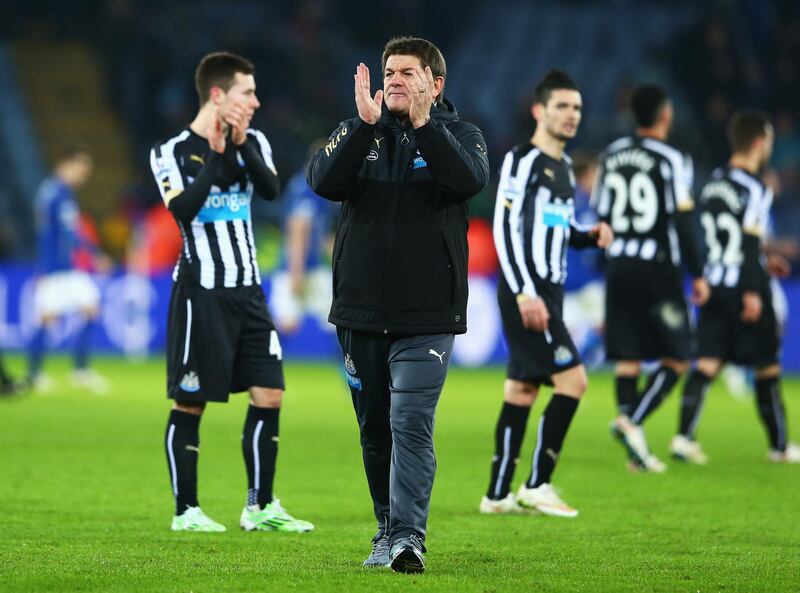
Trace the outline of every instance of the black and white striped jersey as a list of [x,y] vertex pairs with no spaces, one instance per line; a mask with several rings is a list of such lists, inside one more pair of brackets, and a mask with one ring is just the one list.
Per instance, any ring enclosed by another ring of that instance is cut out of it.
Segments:
[[[742,169],[721,167],[715,170],[701,191],[699,199],[700,218],[705,234],[707,253],[706,277],[710,285],[738,288],[742,279],[743,271],[747,266],[760,268],[760,243],[766,233],[773,196],[772,191],[765,186],[762,181]],[[748,240],[755,241],[755,249],[748,248]]]
[[692,197],[693,167],[691,158],[668,144],[652,138],[623,137],[609,145],[600,155],[598,176],[593,193],[593,202],[601,219],[609,223],[616,237],[607,250],[607,258],[635,258],[646,261],[670,262],[677,267],[681,262],[681,244],[675,222],[676,213],[693,210],[694,205]]
[[567,247],[579,237],[585,237],[591,227],[580,225],[574,219],[574,202],[575,180],[569,157],[564,155],[560,161],[550,157],[531,144],[516,146],[507,153],[501,170],[495,209],[493,231],[495,244],[504,278],[513,293],[536,296],[536,282],[544,281],[562,285],[566,279]]
[[[204,202],[194,218],[189,222],[176,219],[183,239],[183,249],[173,273],[173,281],[198,285],[207,289],[256,285],[260,284],[251,216],[251,204],[254,186],[240,153],[229,141],[223,163],[213,180]],[[151,151],[150,158],[152,171],[161,194],[166,204],[192,183],[198,175],[210,153],[208,141],[188,128],[165,142],[157,144]],[[247,129],[247,142],[254,143],[266,166],[275,174],[271,145],[259,130]]]

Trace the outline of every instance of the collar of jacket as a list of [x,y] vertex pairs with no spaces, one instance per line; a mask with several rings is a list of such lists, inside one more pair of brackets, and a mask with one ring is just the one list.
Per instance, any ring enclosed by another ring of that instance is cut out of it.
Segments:
[[[454,121],[459,119],[457,111],[453,104],[447,98],[443,98],[439,103],[432,106],[430,111],[431,119],[445,122],[448,121]],[[394,129],[407,131],[410,127],[410,123],[406,120],[403,124],[396,115],[388,111],[385,102],[382,107],[382,114],[380,119],[380,123]]]

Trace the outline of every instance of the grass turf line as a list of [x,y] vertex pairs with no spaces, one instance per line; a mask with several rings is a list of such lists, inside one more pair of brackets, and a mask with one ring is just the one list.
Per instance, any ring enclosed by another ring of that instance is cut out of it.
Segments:
[[[428,540],[428,572],[412,577],[362,569],[374,527],[353,414],[343,375],[333,366],[289,363],[286,372],[289,389],[283,413],[276,490],[289,512],[315,522],[317,531],[306,535],[241,532],[237,520],[245,500],[246,480],[239,447],[247,397],[237,394],[228,405],[210,405],[201,424],[200,501],[205,511],[230,529],[224,534],[175,534],[169,531],[172,503],[162,444],[167,415],[162,361],[131,363],[118,359],[100,359],[97,366],[113,383],[113,394],[102,398],[67,388],[67,361],[55,358],[47,368],[64,387],[52,395],[23,396],[0,401],[0,591],[206,592],[273,591],[528,591],[779,592],[800,590],[800,523],[795,496],[800,485],[800,467],[767,465],[765,438],[752,401],[736,402],[718,384],[710,392],[699,434],[712,463],[704,468],[673,464],[665,475],[630,475],[625,469],[621,448],[610,439],[607,426],[614,410],[610,375],[594,373],[567,440],[554,480],[566,500],[582,512],[577,520],[536,517],[480,516],[476,507],[487,486],[495,420],[500,408],[503,369],[451,370],[437,415],[436,440],[439,468],[433,494]],[[677,421],[678,390],[646,424],[653,451],[663,457]],[[546,390],[534,409],[513,486],[528,476],[537,418],[550,396]],[[791,435],[800,430],[800,382],[788,379],[784,384]],[[11,358],[12,370],[21,371],[22,360]]]

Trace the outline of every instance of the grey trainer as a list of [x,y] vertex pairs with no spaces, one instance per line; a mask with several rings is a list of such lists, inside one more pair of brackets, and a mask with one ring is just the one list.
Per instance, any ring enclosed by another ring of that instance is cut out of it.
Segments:
[[369,568],[387,568],[390,566],[389,547],[389,538],[388,534],[383,527],[379,527],[378,531],[372,540],[372,550],[368,558],[364,561],[363,566]]

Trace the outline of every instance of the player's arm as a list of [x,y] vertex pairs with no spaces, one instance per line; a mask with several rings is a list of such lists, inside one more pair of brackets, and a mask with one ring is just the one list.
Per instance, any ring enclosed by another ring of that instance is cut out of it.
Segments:
[[706,303],[710,296],[710,288],[704,276],[704,272],[706,261],[706,247],[701,238],[701,233],[695,212],[692,194],[693,174],[693,161],[687,154],[681,166],[673,170],[672,181],[676,212],[674,217],[676,230],[683,262],[692,277],[691,302],[699,307]]
[[612,229],[606,222],[600,222],[589,225],[580,224],[573,217],[570,222],[570,231],[569,246],[579,249],[591,247],[595,247],[603,249],[607,248],[613,240],[614,236]]
[[342,122],[330,136],[328,142],[309,162],[306,173],[306,178],[309,185],[317,195],[333,201],[343,201],[347,199],[366,156],[373,142],[375,126],[367,123],[358,117]]
[[604,154],[598,157],[598,169],[591,192],[590,200],[590,204],[597,213],[599,221],[610,223],[610,195],[608,190],[604,185],[604,180],[606,172]]
[[164,147],[151,150],[150,161],[153,174],[165,204],[177,220],[189,223],[197,214],[207,198],[214,180],[219,173],[224,159],[225,141],[221,121],[215,116],[207,131],[209,143],[211,150],[198,174],[191,183],[186,184],[174,154],[174,146],[168,149],[169,154],[164,154]]
[[214,180],[219,173],[223,160],[223,155],[212,150],[206,158],[204,164],[193,182],[185,184],[174,157],[170,155],[166,160],[173,163],[165,164],[165,158],[158,158],[156,149],[152,149],[151,154],[151,167],[164,203],[178,221],[190,221],[197,215],[208,195]]
[[469,199],[485,188],[489,181],[489,167],[485,141],[479,129],[463,122],[455,135],[441,122],[432,119],[415,131],[416,144],[430,171],[437,183],[447,190],[450,197],[459,202]]
[[701,239],[701,235],[694,209],[695,205],[692,195],[693,171],[693,161],[687,154],[684,159],[681,167],[674,167],[672,179],[676,211],[675,218],[675,226],[678,236],[683,261],[693,278],[702,278],[704,271],[706,260],[705,246]]
[[761,262],[762,246],[765,238],[772,199],[772,190],[765,190],[762,195],[750,194],[744,214],[742,224],[742,253],[743,259],[741,267],[740,286],[745,292],[751,291],[755,292],[759,290],[763,281],[764,273]]
[[525,259],[521,219],[526,193],[527,182],[520,183],[509,175],[513,164],[513,153],[509,152],[506,156],[501,171],[497,194],[493,228],[493,237],[502,272],[510,289],[515,294],[524,328],[539,331],[545,331],[548,325],[549,313],[543,299],[537,294],[531,273]]
[[264,134],[256,130],[248,130],[246,141],[238,149],[256,191],[263,199],[271,201],[277,197],[280,191],[280,185],[278,175],[272,157],[272,149]]

